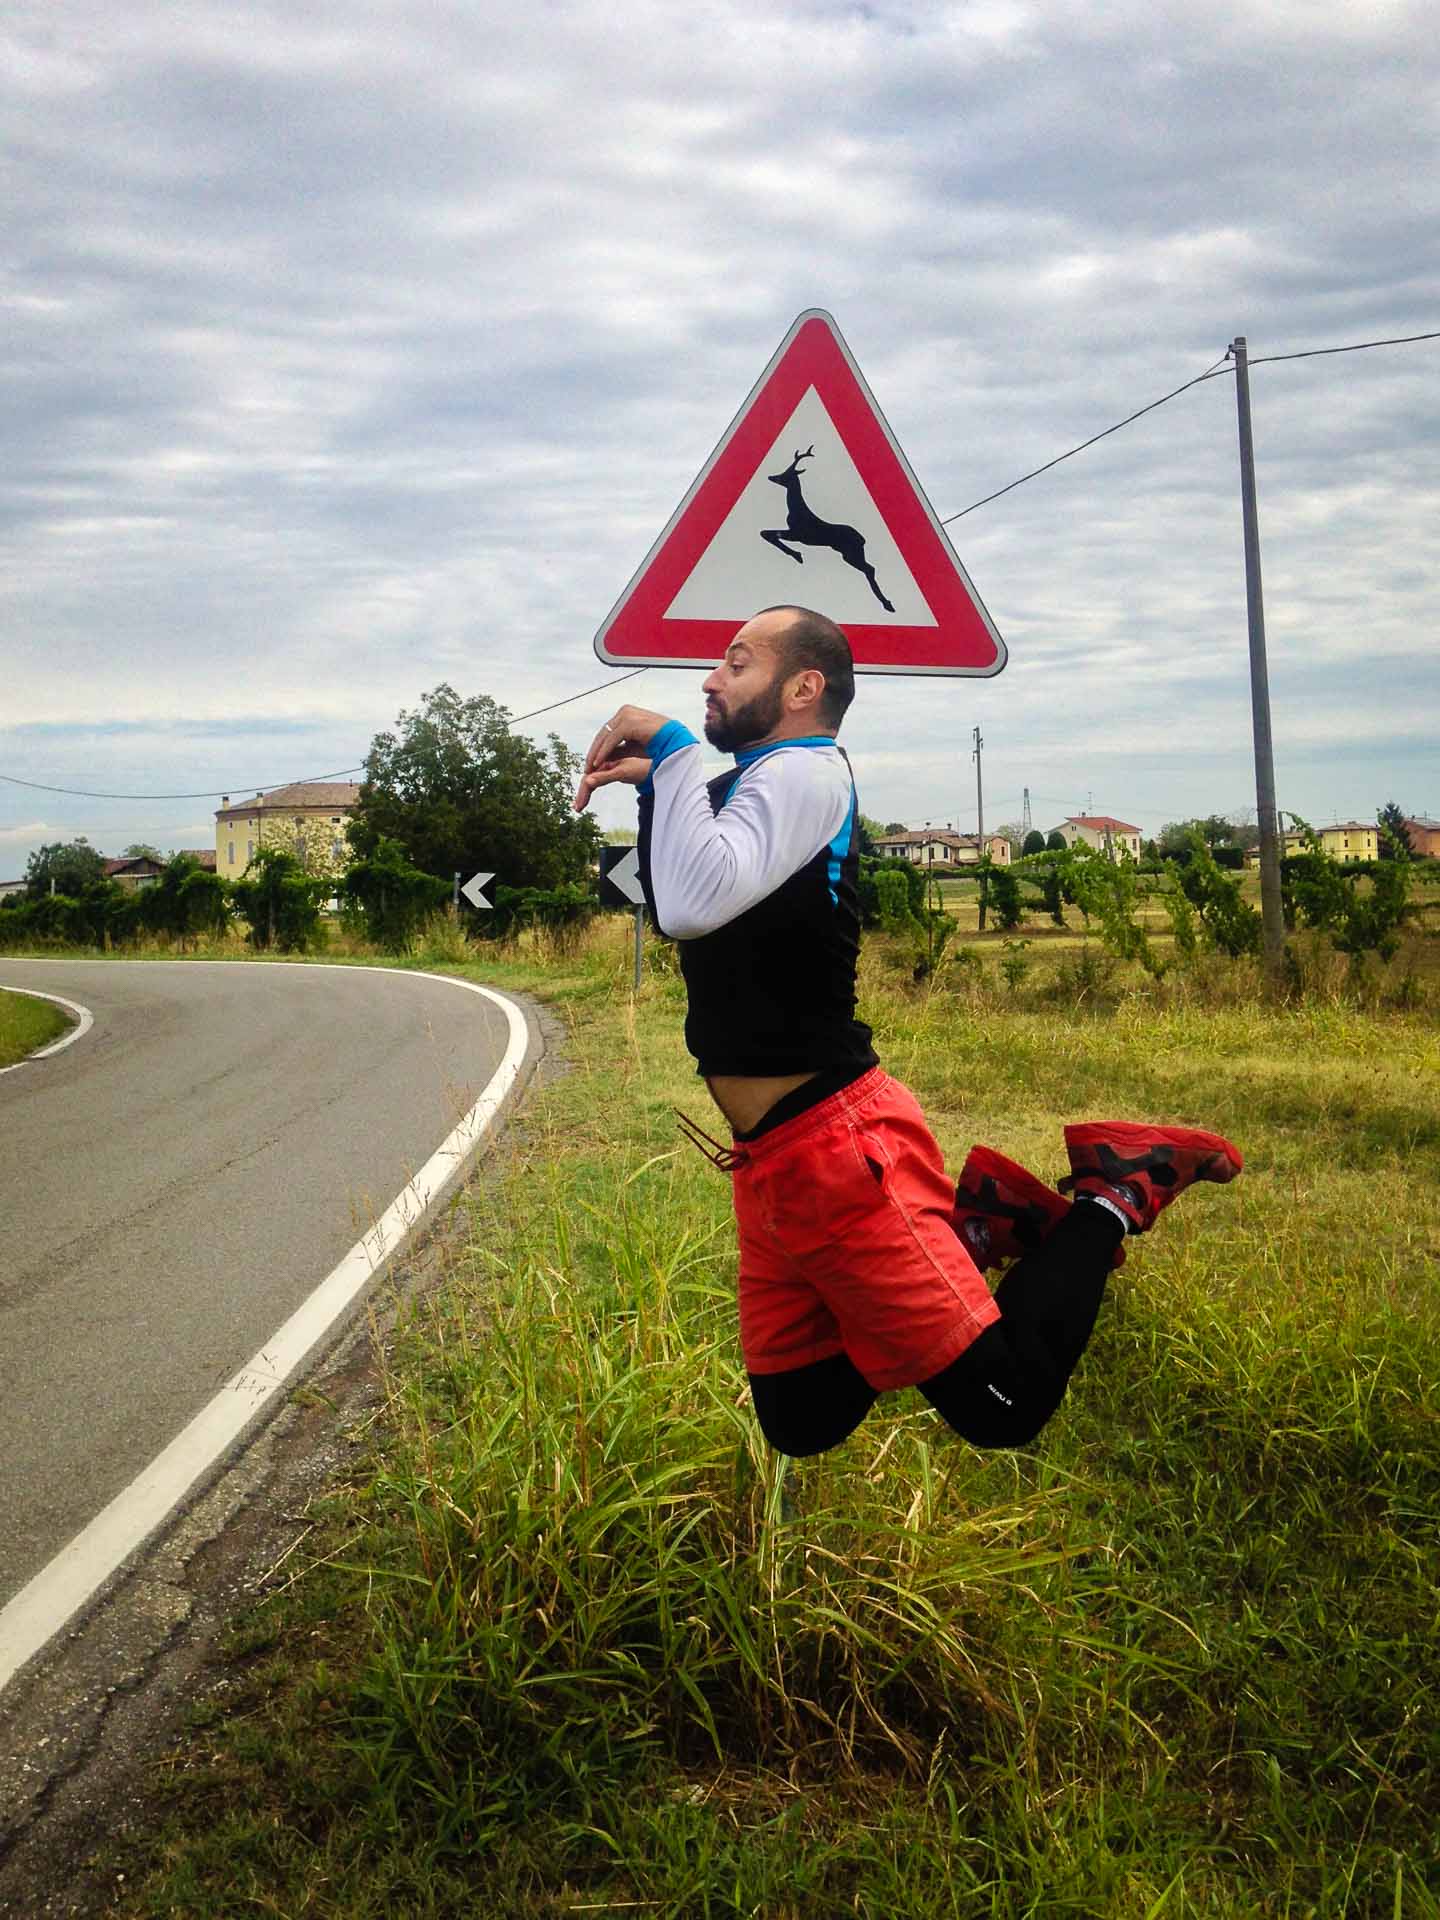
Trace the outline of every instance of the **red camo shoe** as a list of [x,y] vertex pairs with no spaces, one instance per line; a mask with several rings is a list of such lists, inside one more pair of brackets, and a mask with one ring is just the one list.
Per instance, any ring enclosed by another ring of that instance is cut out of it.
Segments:
[[1072,1172],[1058,1184],[1064,1192],[1102,1197],[1124,1214],[1132,1233],[1148,1231],[1164,1208],[1197,1179],[1224,1184],[1237,1176],[1244,1166],[1240,1151],[1220,1135],[1196,1129],[1155,1127],[1137,1123],[1101,1122],[1066,1126],[1065,1139]]
[[[1041,1244],[1073,1204],[1016,1162],[979,1143],[971,1148],[957,1185],[951,1224],[978,1270],[1012,1261]],[[1123,1242],[1113,1264],[1124,1263]]]

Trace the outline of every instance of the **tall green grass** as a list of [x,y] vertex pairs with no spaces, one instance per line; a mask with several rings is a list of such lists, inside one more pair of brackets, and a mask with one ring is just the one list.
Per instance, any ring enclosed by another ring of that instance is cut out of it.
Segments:
[[953,1159],[977,1136],[1058,1174],[1063,1120],[1112,1111],[1221,1126],[1248,1154],[1240,1183],[1187,1195],[1119,1272],[1067,1403],[1032,1451],[984,1455],[956,1440],[915,1394],[887,1396],[844,1447],[805,1463],[770,1455],[756,1433],[738,1360],[728,1184],[673,1135],[671,1104],[704,1105],[678,1037],[679,985],[657,958],[637,1006],[628,995],[629,953],[614,930],[578,954],[503,959],[486,977],[548,992],[569,1023],[569,1073],[533,1094],[504,1154],[468,1190],[469,1229],[443,1289],[419,1303],[385,1360],[385,1403],[350,1482],[333,1496],[309,1573],[285,1579],[238,1632],[226,1692],[174,1763],[175,1825],[153,1839],[129,1912],[206,1914],[927,1916],[1440,1915],[1437,1545],[1440,1541],[1439,1139],[1434,1024],[1338,1004],[1291,1011],[1132,996],[1100,1016],[900,991],[873,952],[862,984],[888,1064],[917,1087]]

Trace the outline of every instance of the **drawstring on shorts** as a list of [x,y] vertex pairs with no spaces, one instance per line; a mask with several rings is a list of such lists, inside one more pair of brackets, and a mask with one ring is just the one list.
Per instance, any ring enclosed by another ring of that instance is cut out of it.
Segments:
[[678,1107],[673,1109],[677,1118],[677,1123],[685,1138],[713,1165],[723,1172],[730,1172],[749,1162],[750,1156],[743,1148],[727,1147],[715,1140]]

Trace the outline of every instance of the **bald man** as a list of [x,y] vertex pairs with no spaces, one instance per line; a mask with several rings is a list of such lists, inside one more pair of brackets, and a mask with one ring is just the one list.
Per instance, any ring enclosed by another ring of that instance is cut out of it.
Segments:
[[[1149,1230],[1164,1207],[1195,1180],[1229,1181],[1243,1164],[1236,1148],[1211,1132],[1103,1121],[1064,1129],[1071,1172],[1058,1191],[992,1149],[975,1145],[954,1184],[914,1097],[881,1069],[868,1028],[856,1018],[858,801],[849,763],[835,736],[856,692],[850,644],[837,624],[805,608],[770,607],[743,624],[704,686],[706,740],[734,758],[733,768],[706,782],[699,740],[677,720],[627,704],[599,731],[587,755],[575,805],[582,810],[599,787],[619,782],[638,788],[640,873],[656,925],[677,943],[687,994],[686,1042],[733,1137],[727,1148],[687,1122],[692,1139],[731,1177],[738,1233],[741,1343],[758,1419],[770,1443],[790,1456],[822,1452],[852,1433],[880,1393],[915,1385],[960,1435],[984,1447],[1028,1445],[1060,1404],[1128,1235]],[[992,1295],[981,1270],[1010,1264]]]

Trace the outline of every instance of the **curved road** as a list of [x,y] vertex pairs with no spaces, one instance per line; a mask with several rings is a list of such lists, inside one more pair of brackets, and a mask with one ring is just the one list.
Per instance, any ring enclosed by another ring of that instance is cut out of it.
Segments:
[[0,1076],[0,1400],[7,1446],[0,1483],[0,1608],[132,1479],[275,1332],[376,1221],[486,1090],[505,1051],[510,1029],[501,1006],[438,978],[360,968],[225,963],[0,961],[0,987],[30,988],[85,1004],[95,1015],[94,1029],[64,1051]]

